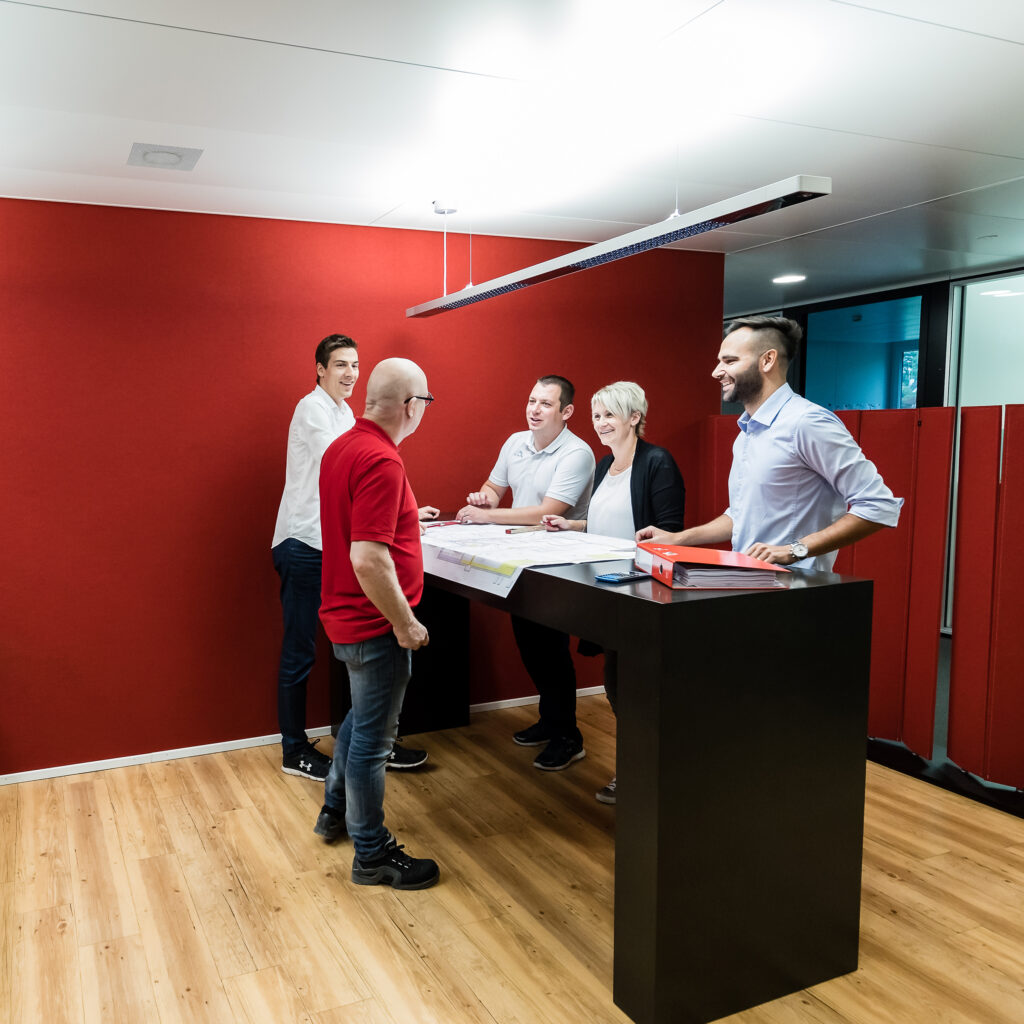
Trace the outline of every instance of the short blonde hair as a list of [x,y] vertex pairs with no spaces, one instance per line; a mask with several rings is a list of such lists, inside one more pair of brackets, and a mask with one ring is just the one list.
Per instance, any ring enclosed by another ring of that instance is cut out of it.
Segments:
[[640,418],[633,428],[637,437],[642,437],[644,433],[648,403],[643,389],[636,383],[625,381],[618,381],[600,389],[591,397],[591,405],[599,403],[614,415],[626,421],[630,419],[633,413],[639,413]]

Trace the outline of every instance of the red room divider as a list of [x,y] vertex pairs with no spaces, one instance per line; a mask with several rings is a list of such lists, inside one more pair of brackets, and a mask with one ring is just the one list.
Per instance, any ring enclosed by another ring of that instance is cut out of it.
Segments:
[[[838,414],[894,492],[905,499],[898,529],[881,531],[839,553],[834,571],[874,579],[874,593],[869,736],[902,742],[926,759],[931,757],[941,617],[942,589],[948,524],[954,409],[940,409],[844,411]],[[727,479],[731,455],[731,438],[735,436],[735,416],[711,417],[705,450],[717,466],[705,478],[722,487]],[[715,515],[725,508],[727,501],[719,501]],[[728,432],[730,448],[722,442]]]
[[1024,789],[1024,631],[1021,627],[1021,581],[1024,576],[1024,548],[1019,540],[1024,533],[1024,405],[1006,406],[1004,424],[1001,406],[962,409],[960,439],[948,749],[949,758],[960,767],[989,781]]

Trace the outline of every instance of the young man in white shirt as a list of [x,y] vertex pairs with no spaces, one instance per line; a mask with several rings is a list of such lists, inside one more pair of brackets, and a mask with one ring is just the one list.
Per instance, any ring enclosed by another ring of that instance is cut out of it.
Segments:
[[[329,445],[354,425],[355,418],[347,403],[360,374],[357,343],[345,334],[330,334],[319,343],[315,351],[316,387],[298,402],[289,427],[285,486],[279,509],[272,545],[273,564],[281,580],[280,594],[283,612],[284,631],[278,676],[278,713],[282,742],[284,772],[317,781],[325,780],[332,761],[310,743],[305,731],[307,681],[314,663],[321,593],[322,548],[318,483],[321,458]],[[426,761],[426,752],[394,746],[389,767],[414,767]]]
[[[468,523],[539,524],[543,515],[560,515],[570,519],[585,518],[591,492],[595,462],[592,449],[569,430],[566,424],[573,412],[574,387],[565,377],[550,375],[539,378],[529,397],[526,412],[528,430],[511,435],[502,446],[497,462],[480,490],[467,495],[467,504],[455,518]],[[540,695],[540,721],[514,735],[515,742],[523,746],[545,746],[533,763],[539,770],[560,771],[586,755],[575,717],[576,679],[567,634],[513,615],[512,628],[524,665]],[[497,507],[510,486],[513,499],[511,508]]]

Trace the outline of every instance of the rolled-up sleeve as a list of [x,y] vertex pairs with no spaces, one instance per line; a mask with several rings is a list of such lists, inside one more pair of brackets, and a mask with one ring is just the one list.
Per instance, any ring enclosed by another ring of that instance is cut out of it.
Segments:
[[841,421],[827,410],[812,405],[801,419],[794,433],[794,441],[797,451],[806,464],[824,479],[846,503],[849,512],[868,521],[891,527],[897,526],[904,499],[896,497],[884,481],[874,463],[867,458]]

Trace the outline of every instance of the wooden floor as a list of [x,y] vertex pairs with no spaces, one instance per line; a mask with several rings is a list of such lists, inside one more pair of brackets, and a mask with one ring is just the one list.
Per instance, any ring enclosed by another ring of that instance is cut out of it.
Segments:
[[[348,879],[351,845],[327,846],[310,831],[321,802],[321,787],[281,773],[276,746],[0,787],[0,1021],[16,1024],[146,1024],[250,1022],[254,1024],[593,1024],[628,1021],[611,1001],[614,810],[592,798],[614,770],[614,723],[602,697],[579,702],[589,756],[565,773],[543,774],[530,767],[533,751],[514,747],[508,735],[532,720],[532,707],[481,714],[470,727],[424,737],[431,763],[418,773],[388,773],[387,822],[413,855],[431,855],[441,863],[442,882],[430,891],[407,893],[354,885]],[[728,1019],[731,1024],[916,1024],[1024,1022],[1024,822],[869,763],[860,971]]]

